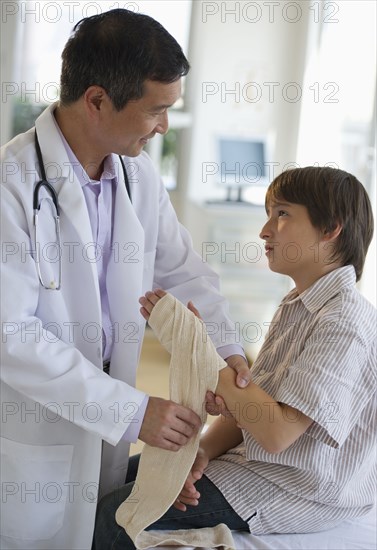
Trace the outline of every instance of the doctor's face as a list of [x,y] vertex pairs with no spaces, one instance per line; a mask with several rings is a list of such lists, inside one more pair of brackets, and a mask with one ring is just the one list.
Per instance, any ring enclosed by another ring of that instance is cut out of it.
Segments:
[[140,154],[143,148],[156,133],[165,134],[168,129],[168,116],[167,109],[173,105],[179,98],[181,94],[181,79],[171,83],[165,83],[147,80],[144,84],[144,94],[140,99],[129,101],[121,111],[116,111],[111,104],[108,108],[103,119],[101,141],[104,140],[103,145],[107,150],[105,154],[114,153],[134,157]]

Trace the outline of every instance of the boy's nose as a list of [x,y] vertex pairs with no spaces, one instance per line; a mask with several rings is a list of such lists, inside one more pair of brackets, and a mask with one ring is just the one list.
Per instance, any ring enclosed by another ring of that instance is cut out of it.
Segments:
[[271,236],[270,220],[268,220],[262,228],[259,234],[259,236],[261,239],[265,239]]

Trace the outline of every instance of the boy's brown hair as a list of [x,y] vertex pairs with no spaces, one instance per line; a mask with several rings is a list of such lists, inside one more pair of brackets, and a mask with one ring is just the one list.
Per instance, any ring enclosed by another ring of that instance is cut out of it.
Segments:
[[325,232],[330,232],[340,225],[342,229],[335,242],[334,249],[330,261],[340,261],[342,265],[353,265],[355,269],[357,282],[361,277],[366,255],[369,246],[372,239],[374,223],[371,204],[365,189],[355,176],[342,170],[328,167],[309,167],[286,170],[272,181],[267,191],[265,203],[267,207],[272,200],[285,200],[289,202],[306,206],[312,225]]

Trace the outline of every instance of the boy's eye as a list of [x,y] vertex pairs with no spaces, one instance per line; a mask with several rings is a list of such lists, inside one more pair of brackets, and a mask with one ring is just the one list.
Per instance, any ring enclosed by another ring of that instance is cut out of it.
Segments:
[[279,210],[278,213],[279,218],[280,216],[284,216],[287,215],[287,212],[283,210]]

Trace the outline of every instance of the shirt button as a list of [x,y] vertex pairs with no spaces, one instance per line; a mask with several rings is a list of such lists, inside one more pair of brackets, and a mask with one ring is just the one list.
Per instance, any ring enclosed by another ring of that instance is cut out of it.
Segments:
[[261,374],[265,374],[266,371],[264,370],[266,369],[262,369],[258,372]]

